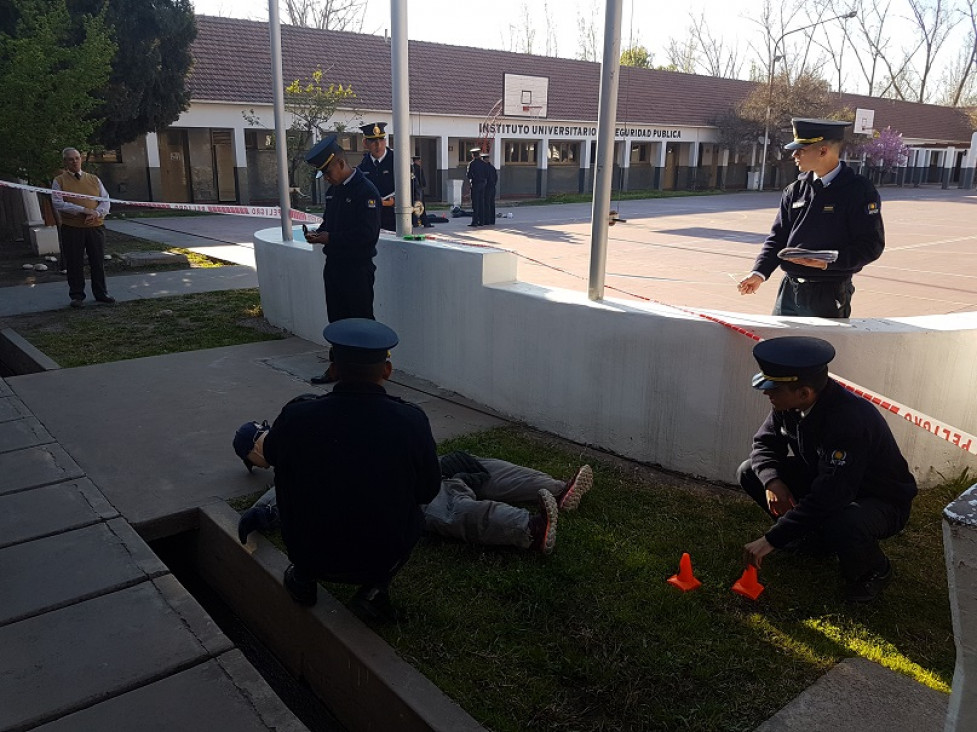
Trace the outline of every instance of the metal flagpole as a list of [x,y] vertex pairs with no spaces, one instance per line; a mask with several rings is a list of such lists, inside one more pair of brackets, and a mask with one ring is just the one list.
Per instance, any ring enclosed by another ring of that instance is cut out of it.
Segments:
[[278,185],[281,214],[282,240],[286,242],[293,241],[290,207],[287,149],[287,141],[285,125],[284,92],[282,64],[281,39],[278,0],[269,0],[269,26],[271,49],[272,78],[274,97],[274,112],[278,176]]
[[391,0],[391,74],[393,110],[393,124],[396,136],[395,163],[395,210],[396,232],[399,237],[412,233],[411,211],[413,207],[410,164],[411,160],[411,144],[409,110],[409,91],[407,21],[407,0]]
[[588,297],[595,301],[603,299],[606,270],[606,262],[614,157],[615,135],[620,65],[620,35],[623,0],[608,0],[606,4],[605,29],[598,118],[598,132],[592,217],[592,243]]

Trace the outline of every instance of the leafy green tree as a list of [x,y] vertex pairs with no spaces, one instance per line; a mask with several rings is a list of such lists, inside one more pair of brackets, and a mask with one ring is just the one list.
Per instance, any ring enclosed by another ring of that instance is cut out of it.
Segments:
[[0,158],[0,175],[24,179],[36,184],[49,183],[53,175],[61,166],[61,150],[69,145],[82,149],[91,143],[97,120],[92,115],[98,104],[97,93],[108,79],[115,48],[101,13],[72,20],[65,0],[12,0],[4,4],[4,14],[0,21],[0,127],[4,132],[5,153]]
[[622,51],[620,62],[621,66],[628,66],[644,68],[651,68],[652,57],[647,48],[642,45],[634,45]]
[[[308,79],[296,79],[284,87],[284,104],[286,113],[290,114],[292,119],[287,135],[286,147],[288,160],[290,186],[304,190],[309,190],[312,177],[311,169],[304,163],[305,155],[316,140],[334,131],[343,132],[346,124],[330,123],[336,111],[342,105],[348,107],[356,97],[351,85],[344,86],[340,83],[327,83],[322,68],[317,66]],[[259,116],[252,109],[241,112],[249,126],[265,127]]]
[[192,64],[191,45],[197,34],[191,0],[66,0],[73,17],[96,13],[104,6],[106,22],[113,31],[118,50],[112,61],[112,74],[99,92],[100,104],[89,117],[99,122],[96,134],[97,141],[106,148],[115,148],[146,133],[163,129],[172,123],[189,107],[190,94],[185,82]]
[[305,189],[311,181],[310,170],[304,163],[304,156],[316,139],[320,138],[332,130],[342,131],[343,125],[327,126],[340,104],[348,104],[357,97],[350,85],[330,83],[326,87],[322,68],[317,67],[308,80],[294,80],[284,88],[285,110],[293,116],[288,139],[289,175],[295,186]]

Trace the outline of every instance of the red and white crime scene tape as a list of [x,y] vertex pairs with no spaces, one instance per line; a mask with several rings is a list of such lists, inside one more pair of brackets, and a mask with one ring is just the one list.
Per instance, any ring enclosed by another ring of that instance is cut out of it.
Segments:
[[[147,208],[192,211],[204,213],[225,214],[261,218],[279,218],[282,210],[278,207],[269,207],[219,204],[194,204],[132,201],[73,193],[63,193],[73,198],[82,198],[100,201],[107,201],[114,204]],[[52,189],[0,180],[0,187],[5,187],[47,194],[57,193]],[[321,223],[321,217],[292,209],[289,214],[291,220],[303,223]]]
[[[971,454],[977,455],[977,437],[831,373],[831,377],[847,389],[871,402],[881,409],[903,418],[913,425]],[[224,214],[262,218],[280,218],[282,210],[278,207],[259,207],[255,206],[140,202],[90,196],[72,193],[72,197],[88,198],[123,205],[148,208],[193,211],[205,213]],[[760,335],[715,316],[693,309],[670,304],[608,285],[606,289],[613,290],[637,299],[675,309],[715,323],[757,342],[764,340]],[[582,276],[501,246],[461,241],[437,235],[427,235],[426,239],[448,244],[505,251],[530,262],[568,275],[583,280]],[[52,189],[21,184],[0,180],[0,186],[48,194],[54,193]],[[290,219],[303,223],[321,223],[321,217],[290,209]]]
[[[930,433],[971,454],[977,455],[977,437],[865,388],[831,373],[831,377],[849,391],[873,403],[878,407],[901,417],[913,425]],[[764,340],[762,336],[742,327],[710,314],[693,309],[674,305],[605,284],[606,289],[613,290],[640,300],[660,305],[684,312],[720,325],[732,331],[758,342]],[[437,236],[428,236],[427,238],[446,243],[479,248],[490,248],[509,252],[526,260],[582,280],[582,276],[503,247],[459,241]]]

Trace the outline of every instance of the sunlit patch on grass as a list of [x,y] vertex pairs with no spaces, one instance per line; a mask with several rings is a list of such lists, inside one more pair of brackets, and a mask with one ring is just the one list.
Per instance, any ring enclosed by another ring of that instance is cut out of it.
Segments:
[[830,640],[842,646],[857,655],[880,664],[885,667],[908,676],[929,687],[949,694],[951,689],[937,674],[912,661],[900,652],[893,644],[874,634],[858,624],[846,629],[823,619],[812,618],[802,622],[804,625],[822,634]]

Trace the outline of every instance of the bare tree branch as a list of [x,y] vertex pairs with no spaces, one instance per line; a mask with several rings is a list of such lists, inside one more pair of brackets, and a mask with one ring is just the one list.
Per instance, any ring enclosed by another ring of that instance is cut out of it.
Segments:
[[907,0],[920,34],[920,47],[923,52],[922,69],[918,74],[919,82],[916,101],[923,102],[927,100],[926,88],[937,56],[948,35],[961,19],[950,14],[950,0]]
[[283,0],[284,8],[291,24],[302,27],[353,32],[362,32],[367,0]]

